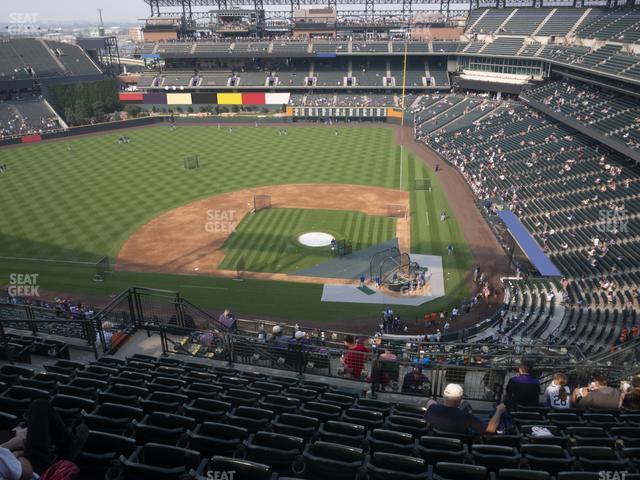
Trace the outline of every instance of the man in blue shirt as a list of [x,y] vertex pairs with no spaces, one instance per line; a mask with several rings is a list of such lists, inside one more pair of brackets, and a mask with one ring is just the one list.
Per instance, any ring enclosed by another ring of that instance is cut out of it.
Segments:
[[443,393],[443,404],[438,404],[434,399],[430,399],[427,403],[426,419],[432,427],[438,430],[453,433],[463,434],[482,435],[486,433],[495,433],[499,426],[501,417],[506,410],[505,404],[501,404],[497,406],[496,411],[488,423],[484,421],[467,411],[460,408],[460,404],[463,396],[463,390],[461,386],[457,384],[452,383],[447,385]]

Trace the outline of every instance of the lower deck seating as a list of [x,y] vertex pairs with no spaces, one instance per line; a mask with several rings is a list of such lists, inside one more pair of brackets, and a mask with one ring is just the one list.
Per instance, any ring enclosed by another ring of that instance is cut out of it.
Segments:
[[[562,301],[576,304],[581,308],[591,306],[595,326],[604,318],[615,319],[616,328],[589,330],[589,337],[595,341],[582,344],[587,351],[607,349],[622,329],[634,327],[636,321],[633,311],[639,307],[640,280],[637,276],[637,266],[640,259],[640,233],[631,222],[640,212],[640,186],[637,169],[621,155],[610,151],[593,140],[518,103],[504,103],[479,121],[464,124],[461,128],[435,131],[429,129],[419,138],[438,151],[460,171],[480,201],[499,200],[514,212],[559,269],[568,277],[570,285]],[[591,118],[594,126],[604,128],[611,135],[627,131],[636,131],[634,125],[626,114],[632,106],[616,96],[578,95],[577,90],[552,85],[541,87],[532,94],[543,102],[551,95],[551,107],[563,110],[579,119]],[[418,133],[422,119],[421,113],[417,113]],[[582,343],[579,335],[571,338],[571,342]],[[602,118],[603,108],[609,113]]]

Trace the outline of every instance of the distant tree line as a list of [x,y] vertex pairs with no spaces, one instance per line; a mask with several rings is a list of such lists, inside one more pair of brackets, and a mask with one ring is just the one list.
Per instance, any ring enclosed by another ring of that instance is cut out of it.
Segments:
[[109,114],[120,109],[118,90],[116,81],[111,79],[92,82],[63,85],[57,85],[49,87],[49,93],[57,110],[69,125],[80,125],[107,120]]

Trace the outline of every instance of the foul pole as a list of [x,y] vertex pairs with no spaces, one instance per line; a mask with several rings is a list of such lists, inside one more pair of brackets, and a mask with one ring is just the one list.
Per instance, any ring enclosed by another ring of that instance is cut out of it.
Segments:
[[400,149],[401,154],[400,165],[400,169],[399,190],[402,190],[403,164],[403,155],[404,127],[405,99],[406,80],[407,62],[407,37],[405,33],[404,49],[403,70],[402,90],[401,95],[401,127],[400,142],[401,140]]

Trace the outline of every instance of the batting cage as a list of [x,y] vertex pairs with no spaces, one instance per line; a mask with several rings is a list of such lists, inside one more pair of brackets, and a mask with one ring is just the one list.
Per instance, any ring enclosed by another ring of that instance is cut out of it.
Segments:
[[198,169],[199,167],[199,159],[197,155],[193,156],[190,156],[184,157],[184,168],[185,170]]
[[427,191],[431,192],[432,188],[431,181],[431,179],[427,178],[416,178],[415,181],[414,190],[419,191]]
[[377,278],[383,278],[379,276],[381,267],[387,258],[392,257],[400,257],[400,250],[396,247],[391,247],[391,248],[380,251],[373,255],[370,261],[370,280],[374,281]]
[[387,217],[400,218],[406,218],[408,213],[406,206],[402,205],[391,204],[387,204],[385,207]]
[[112,262],[110,257],[105,256],[96,263],[95,270],[94,281],[104,281],[108,275],[112,272]]
[[254,213],[264,209],[271,208],[271,195],[255,195],[253,199],[253,211]]
[[390,286],[394,284],[401,285],[411,281],[423,270],[417,262],[412,262],[410,258],[409,254],[400,252],[398,248],[394,247],[382,251],[373,256],[370,263],[370,271],[371,279],[382,285]]

